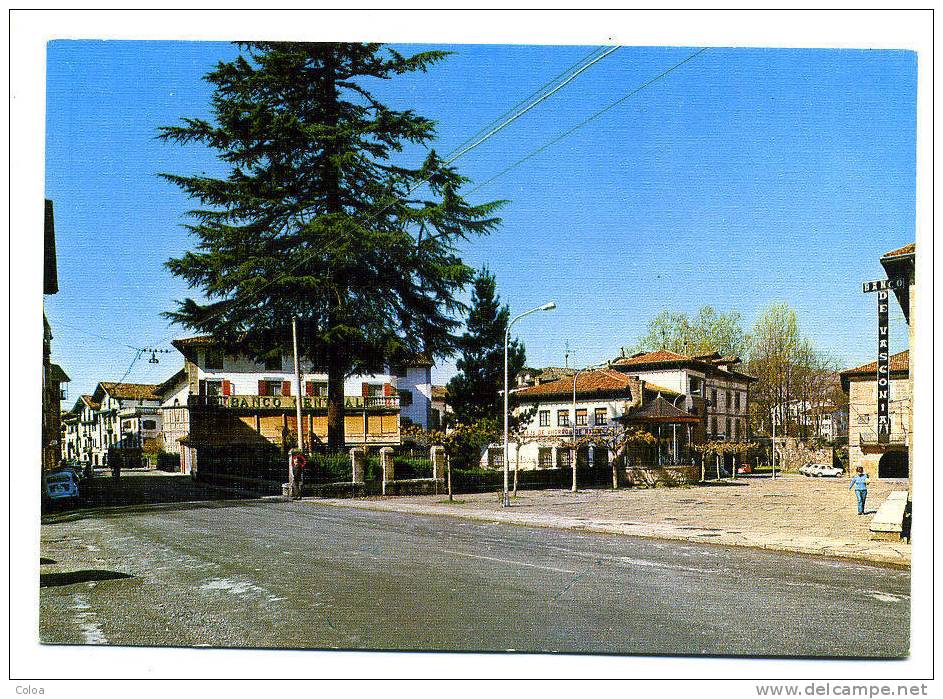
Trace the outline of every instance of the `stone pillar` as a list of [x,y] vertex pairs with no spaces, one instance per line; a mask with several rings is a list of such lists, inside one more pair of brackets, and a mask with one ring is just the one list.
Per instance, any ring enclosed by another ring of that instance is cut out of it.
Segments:
[[433,470],[433,478],[436,479],[444,478],[446,469],[445,452],[443,446],[433,446],[430,450],[430,458],[432,462]]
[[558,455],[558,448],[555,444],[551,448],[551,468],[556,468],[558,463],[557,459]]
[[393,449],[390,447],[384,447],[380,449],[380,464],[382,472],[382,494],[386,495],[386,486],[389,481],[395,480],[393,457]]
[[352,483],[363,483],[365,470],[366,458],[366,454],[364,449],[360,447],[355,447],[350,450],[352,473]]

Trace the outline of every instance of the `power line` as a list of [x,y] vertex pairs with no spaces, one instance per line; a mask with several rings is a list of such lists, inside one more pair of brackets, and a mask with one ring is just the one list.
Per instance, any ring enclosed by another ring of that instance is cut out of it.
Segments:
[[[584,58],[575,65],[583,64],[562,82],[551,90],[542,94],[522,109],[517,110],[513,115],[489,130],[486,134],[460,150],[445,162],[446,166],[452,164],[459,158],[476,148],[557,92],[571,82],[582,73],[620,48],[615,46],[589,61]],[[270,280],[242,299],[233,299],[224,310],[206,317],[202,322],[218,317],[238,304],[245,303],[250,299],[257,296],[265,289],[280,281],[299,268],[316,251],[312,250],[301,254],[301,259],[294,265],[280,275]],[[358,224],[362,226],[372,221],[402,198],[398,197],[383,206]],[[403,196],[410,196],[414,191],[427,182],[425,177],[410,187]],[[172,338],[172,335],[166,337],[158,345]],[[571,72],[571,68],[560,75],[565,75]]]
[[580,68],[558,85],[532,102],[527,106],[499,125],[446,161],[446,165],[451,164],[468,152],[469,152],[488,139],[499,132],[560,90],[586,70],[596,63],[602,60],[620,48],[619,46],[615,46]]
[[608,105],[576,125],[530,153],[487,180],[477,185],[468,192],[470,194],[484,187],[538,154],[549,148],[602,115],[663,78],[686,63],[709,49],[704,47],[661,73],[624,96]]
[[480,129],[449,152],[446,157],[449,157],[469,143],[476,139],[496,124],[504,119],[530,100],[540,94],[550,86],[565,75],[569,73],[598,53],[605,50],[606,46],[601,46],[594,49],[577,63],[572,65],[542,85],[536,90],[510,108]]

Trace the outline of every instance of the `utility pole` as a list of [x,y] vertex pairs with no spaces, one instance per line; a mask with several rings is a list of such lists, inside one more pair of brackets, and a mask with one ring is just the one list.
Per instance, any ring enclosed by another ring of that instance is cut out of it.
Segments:
[[[302,393],[301,376],[298,349],[297,326],[297,316],[293,316],[292,321],[294,365],[294,370],[296,382],[296,410],[297,446],[303,453],[303,437],[302,414]],[[296,484],[294,480],[294,470],[291,457],[289,457],[289,475],[290,491],[293,496],[296,495]]]
[[772,454],[771,458],[772,464],[772,479],[775,480],[776,476],[776,405],[773,406],[772,425]]

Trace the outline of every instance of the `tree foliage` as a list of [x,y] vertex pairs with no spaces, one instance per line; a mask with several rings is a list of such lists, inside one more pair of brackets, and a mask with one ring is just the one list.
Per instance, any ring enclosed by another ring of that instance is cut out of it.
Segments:
[[837,392],[837,362],[827,354],[817,349],[812,341],[801,333],[796,311],[784,303],[773,303],[758,317],[753,327],[747,372],[759,379],[751,390],[751,403],[753,430],[771,435],[773,418],[777,424],[777,436],[795,436],[808,441],[816,437],[824,411],[841,399]]
[[298,315],[302,353],[328,372],[328,442],[333,448],[343,445],[343,380],[350,374],[408,361],[419,353],[442,356],[455,351],[456,314],[464,309],[455,296],[472,279],[473,271],[462,262],[457,245],[470,237],[489,233],[500,223],[495,214],[502,202],[469,205],[459,193],[465,179],[431,149],[419,167],[403,166],[399,155],[407,145],[429,148],[435,134],[433,122],[408,109],[398,111],[383,104],[371,93],[371,84],[414,71],[425,71],[446,55],[433,50],[407,57],[378,44],[246,42],[236,60],[220,63],[204,77],[213,86],[212,119],[184,118],[181,124],[160,128],[159,139],[180,144],[200,144],[215,152],[225,169],[224,176],[162,174],[197,202],[187,227],[197,239],[197,248],[167,262],[170,271],[202,291],[205,301],[187,298],[165,316],[195,331],[212,334],[226,351],[245,352],[259,359],[276,356],[290,341],[291,316]]
[[[509,307],[501,304],[494,275],[482,268],[475,276],[469,310],[465,324],[466,330],[456,343],[460,354],[456,363],[457,373],[447,384],[448,401],[458,423],[469,424],[488,419],[500,422],[503,418],[504,360],[504,340],[510,316]],[[513,378],[524,366],[526,358],[524,344],[514,338],[508,345],[509,380]]]
[[625,348],[626,355],[663,349],[686,355],[700,355],[718,352],[724,355],[740,356],[745,353],[749,345],[749,339],[741,325],[741,317],[738,312],[720,313],[710,306],[704,305],[693,318],[686,313],[663,310],[648,322],[645,333],[636,343]]

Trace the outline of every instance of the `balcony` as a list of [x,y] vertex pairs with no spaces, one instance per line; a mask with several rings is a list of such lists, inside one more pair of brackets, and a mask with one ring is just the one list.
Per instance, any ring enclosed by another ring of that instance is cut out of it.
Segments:
[[896,446],[898,447],[907,446],[908,442],[908,434],[900,430],[895,430],[892,428],[886,442],[881,442],[878,437],[876,430],[863,430],[859,432],[859,446],[863,449],[869,447]]
[[[296,410],[296,396],[270,396],[248,395],[212,396],[189,395],[186,406],[197,409],[212,408],[239,411],[264,412],[269,411],[274,412]],[[365,411],[398,411],[400,407],[399,395],[391,396],[345,396],[345,408],[347,412],[361,413]],[[327,411],[327,398],[322,396],[303,396],[301,409],[306,412]]]

